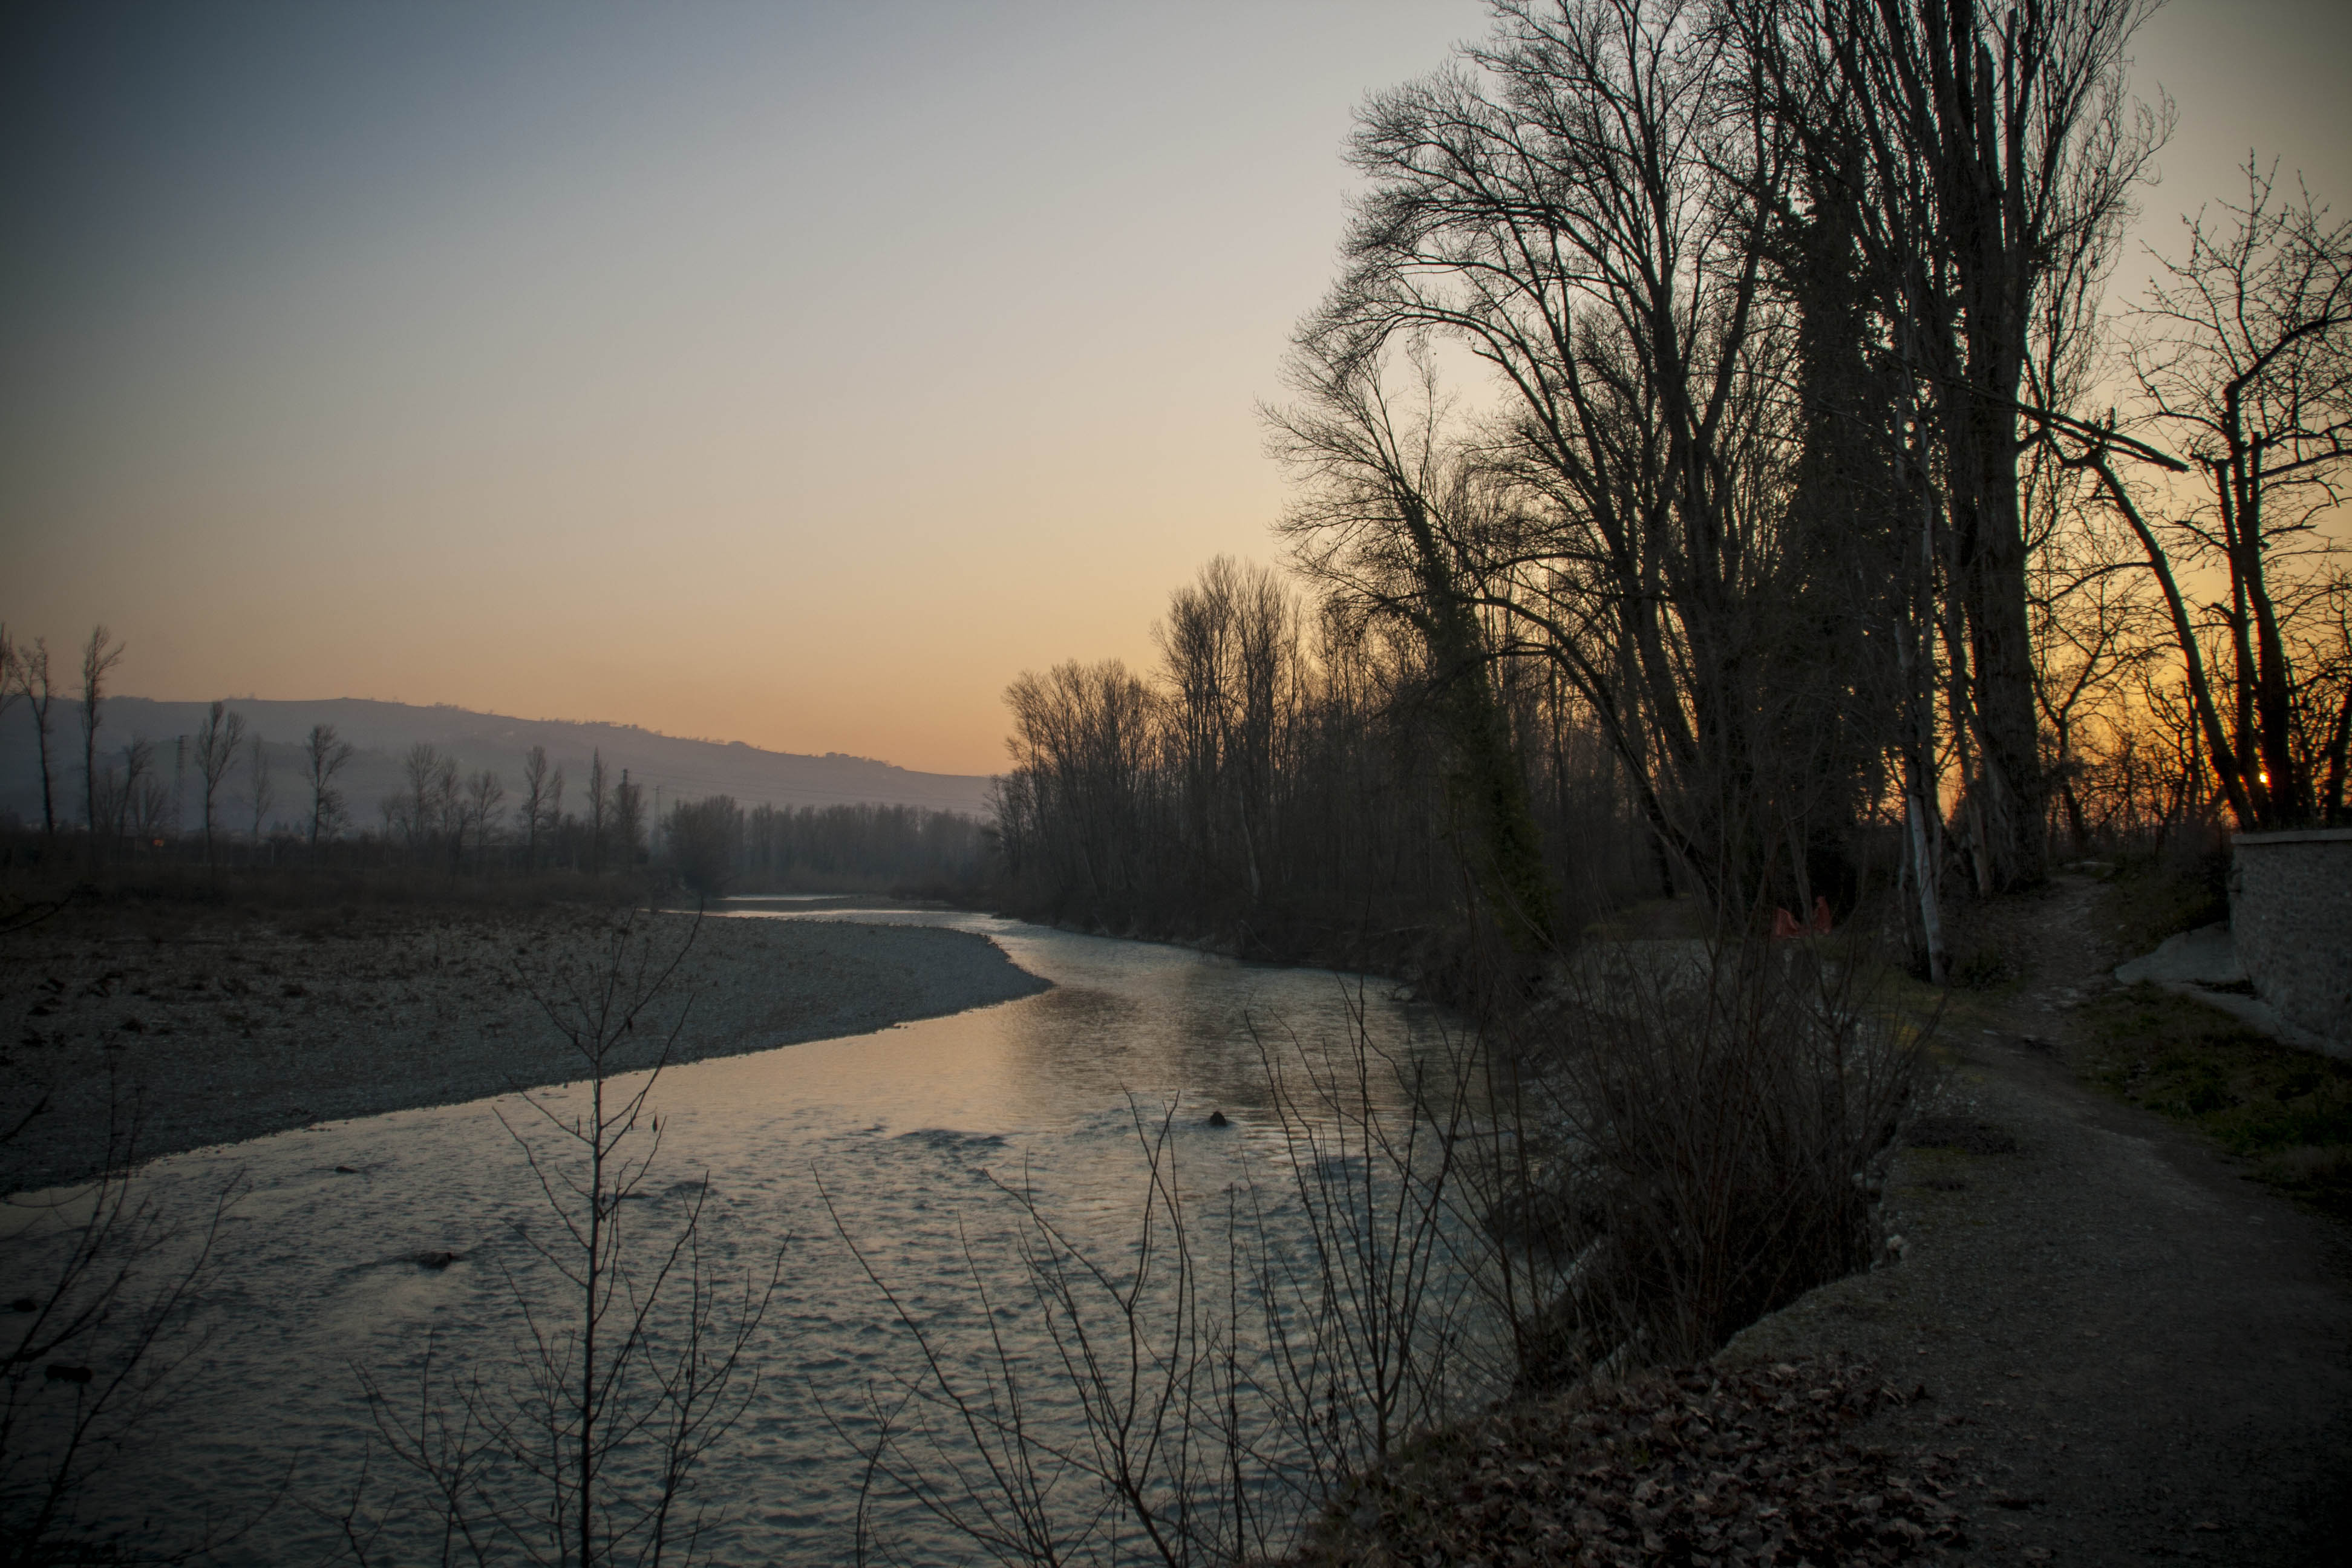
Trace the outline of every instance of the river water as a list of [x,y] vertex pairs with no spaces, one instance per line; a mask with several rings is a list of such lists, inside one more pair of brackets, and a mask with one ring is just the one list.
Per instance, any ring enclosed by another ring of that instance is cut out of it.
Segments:
[[[1012,1210],[992,1180],[1027,1183],[1075,1236],[1116,1253],[1145,1190],[1136,1122],[1175,1108],[1172,1146],[1187,1192],[1213,1194],[1292,1157],[1268,1095],[1266,1064],[1346,1045],[1359,1016],[1372,1045],[1401,1060],[1436,1047],[1444,1021],[1389,996],[1385,986],[1322,971],[1248,965],[1176,947],[1093,938],[967,913],[863,910],[740,917],[918,921],[982,932],[1055,988],[1017,1001],[866,1035],[672,1067],[653,1089],[663,1137],[642,1229],[657,1239],[708,1173],[702,1227],[712,1268],[736,1277],[782,1249],[783,1273],[758,1351],[759,1383],[730,1438],[705,1457],[695,1496],[716,1518],[700,1555],[718,1563],[850,1561],[863,1470],[840,1430],[865,1431],[866,1393],[909,1366],[909,1342],[847,1246],[852,1239],[917,1320],[966,1348],[978,1315],[967,1253],[1004,1289]],[[428,1512],[384,1445],[361,1391],[372,1378],[404,1420],[429,1405],[417,1382],[429,1354],[446,1402],[453,1380],[518,1381],[522,1321],[515,1303],[546,1278],[526,1238],[549,1237],[549,1207],[505,1122],[530,1127],[530,1108],[511,1097],[330,1124],[156,1163],[152,1188],[192,1205],[235,1176],[245,1185],[218,1237],[211,1341],[168,1427],[116,1463],[91,1497],[100,1516],[152,1521],[165,1538],[260,1517],[220,1560],[273,1563],[333,1560],[346,1511],[372,1528],[373,1560],[408,1563],[438,1556]],[[908,1562],[969,1562],[976,1551],[881,1488],[867,1502]],[[996,1321],[1016,1345],[1037,1326],[1013,1291],[997,1298]],[[578,1111],[585,1090],[575,1085],[538,1097],[561,1115]]]

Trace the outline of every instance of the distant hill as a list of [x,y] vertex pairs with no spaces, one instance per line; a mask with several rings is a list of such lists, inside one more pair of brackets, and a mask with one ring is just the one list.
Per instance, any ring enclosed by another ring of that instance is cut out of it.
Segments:
[[[500,774],[513,801],[528,747],[542,745],[565,775],[567,810],[583,799],[592,752],[600,752],[614,782],[624,769],[663,804],[726,793],[746,805],[795,806],[863,803],[916,806],[983,816],[990,780],[982,776],[919,773],[877,761],[835,753],[815,756],[765,751],[747,744],[678,738],[623,725],[524,720],[455,708],[346,699],[318,701],[232,700],[228,706],[266,740],[276,786],[274,818],[294,823],[305,809],[298,773],[299,744],[313,724],[327,723],[360,750],[338,780],[356,825],[375,823],[381,798],[402,788],[401,760],[412,745],[426,742],[455,756],[467,773],[488,767]],[[194,736],[209,705],[125,697],[108,699],[101,712],[100,750],[115,758],[133,738],[155,742],[160,771],[171,774],[176,737]],[[38,773],[31,717],[19,700],[0,720],[0,811],[36,826],[41,817]],[[79,712],[61,698],[53,715],[53,772],[60,820],[79,823],[82,785]],[[235,804],[247,799],[246,769],[241,761],[226,786]],[[194,810],[193,741],[185,808]],[[233,823],[250,807],[231,804],[223,814]]]

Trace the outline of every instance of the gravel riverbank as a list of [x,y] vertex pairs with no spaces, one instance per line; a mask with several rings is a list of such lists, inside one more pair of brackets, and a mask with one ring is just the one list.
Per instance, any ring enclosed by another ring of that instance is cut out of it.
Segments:
[[[143,911],[118,908],[81,909],[0,940],[0,1133],[23,1124],[0,1148],[0,1193],[75,1180],[100,1167],[127,1115],[136,1114],[139,1158],[240,1140],[322,1121],[473,1099],[582,1077],[579,1057],[534,997],[589,987],[611,967],[614,922],[590,910],[395,911],[289,916]],[[866,1032],[1045,990],[982,936],[931,928],[741,919],[640,914],[626,942],[629,973],[650,953],[656,967],[695,936],[624,1066],[642,1065],[675,1024],[674,1061]]]

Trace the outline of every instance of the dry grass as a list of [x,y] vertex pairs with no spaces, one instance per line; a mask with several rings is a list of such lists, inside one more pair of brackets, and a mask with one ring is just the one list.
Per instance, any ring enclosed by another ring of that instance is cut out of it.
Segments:
[[2120,860],[2099,897],[2095,922],[2102,935],[2124,959],[2151,952],[2168,936],[2229,919],[2227,887],[2229,851],[2225,848],[2208,853],[2151,852]]
[[2271,1041],[2210,1007],[2143,985],[2107,994],[2085,1005],[2077,1015],[2075,1065],[2084,1075],[2121,1098],[2196,1128],[2252,1165],[2251,1174],[2314,1208],[2339,1218],[2352,1218],[2352,1065]]

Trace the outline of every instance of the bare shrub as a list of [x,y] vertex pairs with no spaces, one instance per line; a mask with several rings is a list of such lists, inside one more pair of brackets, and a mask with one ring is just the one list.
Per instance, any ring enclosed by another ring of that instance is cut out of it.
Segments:
[[1460,1200],[1458,1164],[1478,1144],[1469,1055],[1447,1042],[1427,1054],[1392,1054],[1373,1039],[1359,1006],[1348,1041],[1329,1051],[1262,1038],[1282,1153],[1271,1162],[1237,1151],[1232,1180],[1202,1194],[1179,1173],[1180,1101],[1150,1110],[1131,1100],[1140,1200],[1124,1241],[1105,1247],[1085,1240],[1029,1179],[990,1178],[1012,1215],[1001,1251],[962,1235],[972,1310],[952,1319],[920,1310],[872,1263],[835,1213],[835,1226],[882,1296],[910,1352],[906,1366],[866,1390],[863,1411],[827,1407],[866,1468],[858,1542],[861,1561],[896,1554],[878,1502],[894,1493],[994,1561],[1019,1563],[1150,1561],[1174,1565],[1265,1560],[1286,1547],[1300,1520],[1349,1475],[1381,1461],[1408,1436],[1508,1387],[1510,1346],[1477,1265],[1485,1245]]
[[990,1178],[1013,1214],[1002,1252],[960,1232],[971,1303],[961,1316],[915,1305],[835,1224],[887,1303],[911,1356],[866,1392],[863,1410],[828,1409],[866,1468],[859,1557],[893,1556],[880,1500],[894,1495],[997,1562],[1028,1563],[1145,1560],[1173,1564],[1265,1560],[1296,1548],[1301,1521],[1419,1439],[1509,1394],[1707,1353],[1747,1322],[1880,1256],[1876,1199],[1917,1068],[1918,1032],[1873,999],[1868,957],[1827,943],[1610,943],[1566,960],[1550,998],[1504,1025],[1410,1053],[1382,1047],[1358,1010],[1346,1046],[1328,1052],[1261,1041],[1282,1152],[1272,1162],[1243,1153],[1238,1176],[1204,1200],[1178,1177],[1178,1106],[1132,1107],[1141,1199],[1126,1241],[1108,1247],[1083,1241],[1029,1179]]
[[689,1561],[712,1521],[689,1484],[703,1457],[730,1433],[757,1391],[756,1346],[782,1273],[783,1250],[730,1287],[706,1249],[707,1177],[669,1187],[688,1194],[669,1219],[635,1220],[661,1152],[662,1128],[649,1100],[686,1019],[683,1008],[669,1021],[650,1071],[632,1088],[614,1083],[633,1035],[660,1026],[655,1015],[700,923],[666,955],[633,917],[614,924],[604,963],[593,971],[523,977],[538,1003],[579,1054],[589,1098],[585,1114],[569,1114],[550,1095],[524,1093],[525,1115],[504,1124],[536,1182],[550,1224],[520,1231],[542,1268],[505,1277],[522,1329],[509,1368],[437,1374],[430,1346],[420,1364],[413,1410],[398,1409],[384,1385],[362,1372],[362,1382],[383,1445],[418,1489],[371,1504],[363,1474],[334,1520],[351,1558],[363,1564],[379,1553],[378,1542],[430,1513],[443,1563],[514,1560],[578,1566]]
[[1871,991],[1872,955],[1809,942],[1620,943],[1589,950],[1570,963],[1561,996],[1513,1030],[1528,1105],[1520,1112],[1548,1144],[1521,1196],[1555,1253],[1574,1258],[1567,1288],[1545,1310],[1541,1331],[1523,1347],[1522,1377],[1536,1384],[1571,1381],[1597,1368],[1701,1359],[1742,1327],[1822,1283],[1869,1266],[1880,1253],[1877,1205],[1896,1129],[1918,1075],[1920,1032]]
[[[1117,1559],[1122,1543],[1161,1563],[1224,1562],[1247,1526],[1241,1489],[1227,1485],[1240,1446],[1229,1321],[1215,1315],[1173,1156],[1174,1106],[1155,1120],[1133,1108],[1144,1161],[1143,1204],[1131,1247],[1108,1255],[1087,1250],[1050,1214],[1030,1184],[994,1183],[1020,1216],[1010,1243],[1019,1264],[1009,1303],[999,1299],[1005,1275],[962,1234],[962,1258],[984,1331],[977,1339],[927,1318],[861,1251],[824,1192],[836,1229],[884,1300],[915,1356],[911,1367],[865,1390],[866,1420],[828,1405],[828,1415],[865,1464],[856,1545],[859,1563],[896,1554],[872,1508],[878,1483],[891,1486],[940,1524],[1001,1563],[1055,1563]],[[1014,1313],[1034,1325],[1017,1343],[1002,1326]]]
[[[216,1271],[215,1241],[242,1181],[232,1177],[188,1218],[152,1181],[135,1173],[140,1120],[135,1099],[111,1094],[101,1173],[87,1184],[44,1194],[12,1194],[0,1206],[0,1264],[10,1281],[0,1318],[0,1563],[183,1562],[234,1542],[260,1517],[207,1521],[188,1540],[163,1540],[143,1524],[110,1517],[91,1502],[109,1467],[167,1424],[183,1402],[209,1339],[202,1310],[205,1287]],[[12,1142],[47,1104],[30,1085],[0,1130],[0,1142]]]

